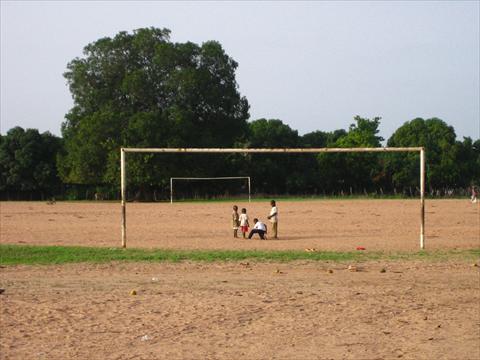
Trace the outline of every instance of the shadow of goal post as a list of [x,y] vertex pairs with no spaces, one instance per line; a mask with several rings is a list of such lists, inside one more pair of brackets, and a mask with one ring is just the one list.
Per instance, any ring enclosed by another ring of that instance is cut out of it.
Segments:
[[419,152],[420,156],[420,180],[420,249],[425,249],[425,151],[424,147],[380,147],[376,148],[120,148],[121,196],[121,235],[122,247],[126,249],[126,174],[125,170],[126,162],[126,153],[130,152],[133,153],[243,153],[241,154],[252,153],[326,153],[367,152]]

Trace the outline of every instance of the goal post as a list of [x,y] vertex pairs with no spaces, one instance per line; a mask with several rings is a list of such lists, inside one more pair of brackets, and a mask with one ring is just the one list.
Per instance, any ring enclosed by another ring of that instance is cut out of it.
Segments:
[[247,180],[248,188],[248,201],[251,202],[251,177],[247,176],[243,177],[241,176],[237,176],[239,177],[171,177],[170,180],[170,203],[173,203],[174,188],[173,186],[174,184],[174,180],[183,180],[190,181],[188,180],[197,181],[220,180],[228,180],[245,179]]
[[126,153],[222,153],[240,153],[244,154],[251,153],[281,153],[285,154],[292,153],[341,153],[358,152],[362,153],[373,152],[379,153],[390,152],[418,152],[420,156],[420,165],[419,163],[420,172],[420,248],[425,249],[425,151],[424,147],[384,147],[370,148],[365,148],[120,148],[121,198],[121,217],[121,233],[122,247],[126,249],[126,157]]

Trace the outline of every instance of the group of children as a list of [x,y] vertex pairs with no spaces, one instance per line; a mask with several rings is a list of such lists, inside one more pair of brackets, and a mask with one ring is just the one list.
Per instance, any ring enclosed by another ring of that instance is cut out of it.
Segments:
[[[240,228],[243,238],[246,238],[249,231],[250,226],[246,208],[241,208],[241,214],[238,213],[238,207],[235,205],[233,205],[232,220],[233,234],[234,238],[238,238],[238,229]],[[267,240],[267,226],[262,222],[257,219],[259,218],[254,218],[253,221],[254,225],[248,236],[250,240],[254,234],[258,234],[262,240]],[[271,200],[270,204],[272,208],[268,217],[272,225],[272,237],[277,240],[278,222],[278,212],[275,200]]]

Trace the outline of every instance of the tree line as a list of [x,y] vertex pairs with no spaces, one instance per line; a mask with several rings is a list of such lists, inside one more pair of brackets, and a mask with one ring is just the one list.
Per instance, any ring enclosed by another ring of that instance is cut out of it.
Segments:
[[[13,128],[0,138],[0,194],[1,198],[93,197],[94,193],[108,194],[110,198],[118,198],[120,147],[380,147],[384,139],[378,135],[381,118],[368,119],[356,116],[349,128],[328,132],[319,130],[302,135],[279,119],[265,119],[249,120],[249,101],[239,93],[235,72],[238,65],[224,50],[219,42],[209,41],[202,44],[171,42],[169,29],[143,28],[130,33],[121,32],[112,38],[102,38],[86,46],[82,57],[73,59],[68,65],[65,74],[74,102],[72,109],[66,114],[61,137],[31,129]],[[253,193],[305,195],[377,193],[414,195],[417,191],[419,175],[418,154],[409,153],[367,154],[303,154],[299,155],[257,154],[196,155],[176,154],[128,154],[127,172],[129,187],[139,199],[162,199],[167,197],[170,176],[252,176]],[[447,189],[464,188],[480,183],[480,139],[474,140],[468,137],[458,141],[453,128],[439,118],[424,119],[416,117],[400,126],[386,142],[387,146],[425,146],[427,156],[427,190],[434,195]]]

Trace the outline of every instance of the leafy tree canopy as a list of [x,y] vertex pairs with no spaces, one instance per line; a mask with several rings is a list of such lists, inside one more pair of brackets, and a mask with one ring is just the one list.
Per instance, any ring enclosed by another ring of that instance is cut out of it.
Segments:
[[22,191],[48,193],[54,192],[61,182],[57,175],[56,162],[56,157],[61,149],[61,140],[48,132],[41,134],[35,129],[29,129],[25,130],[20,127],[16,127],[9,130],[6,135],[0,137],[0,190],[5,191]]
[[[388,146],[398,147],[411,146],[422,146],[426,148],[427,162],[427,183],[431,186],[436,188],[446,186],[459,186],[460,174],[456,165],[457,150],[456,147],[456,135],[454,129],[442,120],[437,118],[433,118],[425,120],[421,118],[417,118],[403,124],[400,128],[398,128],[388,140]],[[395,184],[408,184],[413,185],[418,184],[418,177],[419,175],[418,164],[415,160],[419,156],[415,154],[398,154],[389,158],[387,165],[390,171],[395,170],[392,179]]]
[[329,147],[334,143],[341,137],[345,136],[348,133],[343,129],[339,129],[332,132],[326,132],[318,130],[305,134],[301,137],[301,143],[303,147],[310,148],[316,148]]
[[249,135],[248,139],[249,143],[249,147],[263,147],[267,148],[280,147],[296,147],[299,143],[298,131],[292,129],[280,120],[276,119],[259,119],[249,123]]
[[[248,101],[240,95],[235,78],[236,62],[228,56],[218,42],[209,41],[199,45],[192,43],[174,43],[169,40],[170,30],[144,27],[131,33],[121,32],[112,38],[103,38],[84,47],[84,57],[74,59],[69,63],[65,74],[75,105],[66,116],[62,131],[65,141],[66,155],[58,162],[63,181],[82,183],[116,182],[118,178],[118,151],[121,146],[156,147],[205,147],[212,146],[225,147],[244,137],[247,131]],[[132,180],[137,183],[148,182],[154,178],[155,161],[143,157],[130,166],[143,176],[134,176]]]
[[[317,157],[321,175],[322,187],[327,189],[340,188],[346,191],[352,190],[361,191],[362,189],[372,187],[380,175],[380,168],[377,154],[369,154],[343,153],[341,154],[319,154]],[[332,142],[328,142],[326,146],[333,147],[379,147],[383,138],[378,135],[381,117],[376,117],[371,119],[354,116],[355,123],[350,124],[348,132],[337,132],[333,134],[340,135]]]
[[364,118],[357,115],[353,119],[357,122],[350,125],[348,133],[344,136],[340,137],[335,143],[335,147],[377,147],[381,146],[382,137],[378,136],[381,117],[376,117],[372,119]]

